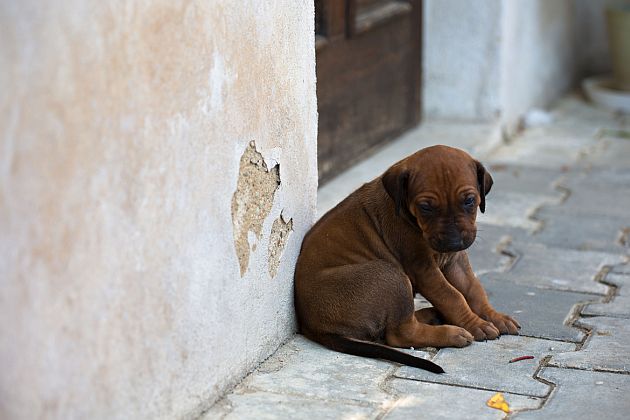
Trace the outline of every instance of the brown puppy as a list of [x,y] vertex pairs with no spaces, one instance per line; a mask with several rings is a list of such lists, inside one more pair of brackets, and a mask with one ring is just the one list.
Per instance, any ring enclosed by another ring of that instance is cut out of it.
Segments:
[[[321,218],[305,237],[297,264],[295,276],[295,304],[300,330],[307,337],[337,351],[363,356],[387,359],[437,372],[443,371],[438,366],[388,347],[463,347],[475,340],[495,339],[501,334],[516,334],[520,326],[516,320],[493,309],[479,281],[472,271],[465,250],[475,241],[477,208],[485,212],[485,195],[490,191],[493,181],[482,165],[463,151],[445,146],[434,146],[419,151],[394,165],[381,176],[361,187]],[[420,293],[435,307],[414,312],[414,293]],[[447,325],[434,325],[437,319],[443,320]]]

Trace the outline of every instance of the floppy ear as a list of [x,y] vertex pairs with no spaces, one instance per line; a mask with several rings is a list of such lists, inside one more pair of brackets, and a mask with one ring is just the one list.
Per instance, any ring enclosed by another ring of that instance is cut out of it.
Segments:
[[407,209],[407,199],[408,189],[409,171],[406,169],[395,165],[386,171],[382,178],[382,181],[385,188],[390,197],[394,200],[396,208],[396,215],[399,215],[401,208]]
[[479,192],[480,196],[480,203],[479,207],[482,213],[486,212],[485,211],[485,197],[489,192],[493,184],[493,180],[490,174],[486,170],[484,166],[479,162],[475,161],[476,166],[478,187]]

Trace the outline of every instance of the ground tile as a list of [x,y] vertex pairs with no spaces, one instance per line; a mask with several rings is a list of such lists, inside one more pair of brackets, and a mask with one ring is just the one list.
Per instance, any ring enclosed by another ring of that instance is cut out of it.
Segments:
[[516,165],[488,164],[488,170],[493,177],[494,183],[488,198],[495,193],[502,193],[506,192],[528,194],[545,195],[552,199],[560,198],[565,194],[556,188],[558,181],[564,178],[567,169],[563,166],[556,169],[548,168],[539,168],[522,165]]
[[592,372],[569,369],[560,369],[551,367],[542,369],[540,377],[556,384],[556,388],[548,401],[542,409],[515,414],[514,418],[519,419],[593,419],[626,420],[630,411],[630,400],[627,396],[630,392],[630,375],[598,372]]
[[541,223],[530,217],[543,205],[556,204],[560,203],[560,196],[552,196],[540,194],[533,194],[510,192],[501,192],[495,193],[491,192],[486,201],[486,212],[478,214],[478,222],[494,225],[520,228],[532,231],[539,229]]
[[228,395],[225,399],[218,403],[202,416],[199,420],[213,420],[218,419],[233,420],[250,419],[254,420],[263,419],[302,419],[309,420],[315,418],[350,418],[359,420],[376,418],[380,410],[378,406],[372,405],[361,405],[344,402],[311,399],[289,395],[282,395],[256,391],[241,393],[237,391]]
[[585,150],[594,145],[596,141],[593,137],[594,131],[581,133],[583,135],[577,135],[562,129],[558,130],[552,126],[532,127],[526,131],[513,143],[507,144],[497,149],[492,155],[491,163],[496,164],[501,163],[515,165],[526,163],[528,166],[558,169],[565,165],[572,165],[581,155],[581,151]]
[[[348,355],[329,350],[298,335],[280,349],[256,371],[246,378],[242,385],[249,389],[277,393],[288,393],[305,397],[332,400],[349,400],[363,402],[381,402],[388,399],[388,395],[379,388],[379,383],[384,380],[395,364],[389,362]],[[414,352],[421,357],[428,357],[428,353]]]
[[[489,391],[402,379],[394,378],[389,383],[387,389],[399,397],[392,407],[384,418],[390,420],[400,419],[404,420],[420,418],[449,420],[458,418],[471,420],[500,419],[505,418],[505,413],[499,410],[488,407],[486,403],[495,393],[495,391]],[[542,399],[538,398],[506,393],[504,397],[513,411],[527,409],[535,409],[541,406]]]
[[614,273],[625,274],[629,274],[630,276],[630,264],[621,264],[613,267],[611,271]]
[[596,217],[597,223],[593,223],[593,216],[576,214],[569,209],[561,207],[548,207],[540,210],[536,213],[535,217],[543,222],[543,228],[533,236],[534,240],[552,247],[589,251],[597,251],[623,255],[629,253],[630,249],[621,245],[619,240],[623,227],[629,224],[627,220],[608,217]]
[[[584,161],[591,167],[606,168],[617,168],[628,169],[628,163],[630,160],[630,140],[625,137],[614,137],[615,130],[603,130],[604,137],[601,140],[598,148],[591,153],[584,157]],[[620,130],[621,133],[629,133],[630,131],[626,127],[625,131]]]
[[[549,386],[532,378],[543,357],[559,352],[575,350],[575,344],[518,336],[504,336],[497,340],[493,340],[486,342],[475,342],[468,347],[459,349],[449,348],[441,349],[433,360],[445,369],[446,373],[438,375],[406,366],[401,366],[394,376],[401,378],[420,380],[427,382],[466,386],[487,390],[509,392],[538,397],[544,397],[550,390]],[[512,358],[531,354],[535,359],[509,363]]]
[[591,370],[597,370],[617,372],[630,372],[630,354],[628,350],[630,346],[630,330],[628,326],[628,320],[624,319],[607,317],[593,317],[579,320],[578,325],[594,329],[581,351],[553,355],[549,363],[552,366]]
[[610,302],[606,303],[602,303],[590,304],[583,309],[582,313],[583,315],[594,316],[606,316],[624,318],[630,318],[630,273],[624,274],[614,272],[607,274],[605,281],[617,286],[616,294]]
[[628,213],[628,207],[630,207],[630,171],[610,170],[601,171],[597,170],[593,170],[568,177],[562,181],[561,186],[569,191],[569,196],[560,208],[570,210],[572,214],[587,215],[594,217],[610,217],[624,219],[630,224],[630,217]]
[[518,320],[522,328],[520,334],[526,336],[565,341],[581,342],[585,334],[579,329],[566,325],[567,320],[573,312],[573,308],[577,303],[602,299],[601,296],[536,288],[502,281],[503,273],[492,273],[481,277],[481,280],[492,305],[498,310],[512,316]]
[[585,101],[581,95],[574,93],[566,96],[558,100],[553,106],[551,113],[554,119],[553,125],[572,127],[582,127],[590,132],[595,127],[620,128],[624,121],[624,117],[613,112],[605,108],[596,106],[589,102]]
[[503,275],[504,280],[537,287],[588,293],[607,294],[608,287],[595,281],[596,276],[603,266],[616,264],[621,261],[621,257],[617,255],[604,253],[547,247],[541,244],[525,243],[520,242],[511,244],[510,249],[518,254],[517,260],[512,268]]
[[479,223],[477,225],[477,236],[475,242],[467,251],[470,263],[474,271],[478,276],[491,271],[506,271],[511,265],[514,259],[510,256],[505,254],[501,251],[504,247],[503,244],[508,243],[511,239],[513,235],[526,235],[527,231],[515,228],[509,228]]
[[498,243],[490,245],[486,243],[482,244],[473,244],[467,251],[469,260],[474,272],[479,276],[485,273],[497,271],[505,271],[512,265],[513,258],[502,253],[497,247]]

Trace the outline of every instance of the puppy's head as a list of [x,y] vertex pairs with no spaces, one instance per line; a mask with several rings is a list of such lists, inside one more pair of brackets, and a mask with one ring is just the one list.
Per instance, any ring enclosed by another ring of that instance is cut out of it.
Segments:
[[445,146],[433,146],[419,151],[389,168],[381,178],[387,192],[395,202],[397,215],[408,218],[411,222],[418,225],[424,238],[432,249],[438,252],[454,252],[466,249],[474,242],[476,235],[476,223],[477,207],[483,213],[485,209],[485,197],[491,189],[493,182],[492,178],[483,165],[461,150]]

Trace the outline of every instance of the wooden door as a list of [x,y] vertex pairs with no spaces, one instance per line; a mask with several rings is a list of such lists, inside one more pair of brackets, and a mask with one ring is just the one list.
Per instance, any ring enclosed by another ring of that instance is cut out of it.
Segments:
[[395,137],[407,129],[417,124],[420,118],[421,78],[421,0],[315,0],[316,24],[316,62],[319,121],[318,138],[318,161],[320,182],[324,182],[339,172],[371,152],[374,148]]

